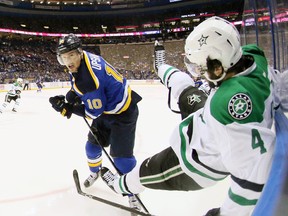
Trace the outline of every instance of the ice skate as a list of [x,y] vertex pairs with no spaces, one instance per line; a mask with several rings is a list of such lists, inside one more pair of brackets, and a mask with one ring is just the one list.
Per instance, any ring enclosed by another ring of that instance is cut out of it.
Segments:
[[17,112],[17,111],[14,107],[12,110],[13,112]]
[[97,180],[99,176],[99,172],[95,173],[92,173],[92,171],[88,178],[84,181],[84,186],[87,188],[93,185],[96,180]]
[[[102,167],[101,172],[101,176],[103,180],[113,191],[117,193],[114,188],[114,182],[118,177],[118,175],[113,174],[108,168],[104,167]],[[134,209],[138,211],[141,211],[141,205],[138,200],[136,196],[132,194],[124,194],[126,197],[126,195],[128,196],[129,206]],[[136,216],[139,214],[131,213],[131,216]]]
[[154,67],[157,73],[159,67],[163,64],[165,64],[165,50],[164,46],[157,41],[155,41],[154,54]]
[[112,173],[107,167],[102,167],[101,170],[101,175],[102,179],[113,191],[117,193],[114,188],[113,186],[114,182],[114,180],[115,180],[117,176]]
[[[134,209],[138,211],[141,211],[142,209],[141,205],[137,199],[135,195],[128,195],[129,202],[129,206]],[[139,214],[131,213],[131,216],[136,216]]]

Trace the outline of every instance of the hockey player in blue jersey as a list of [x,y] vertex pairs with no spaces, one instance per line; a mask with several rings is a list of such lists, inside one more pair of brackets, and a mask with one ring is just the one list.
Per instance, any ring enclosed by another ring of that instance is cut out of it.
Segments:
[[[55,110],[69,119],[72,114],[87,118],[93,119],[92,125],[93,133],[89,132],[85,148],[89,167],[91,172],[90,176],[84,181],[84,186],[89,187],[97,180],[99,171],[102,165],[102,147],[106,147],[110,145],[110,154],[116,166],[120,172],[126,173],[132,170],[136,164],[136,160],[133,154],[136,125],[138,117],[138,108],[137,104],[142,98],[136,92],[132,91],[126,79],[121,76],[116,69],[100,56],[83,50],[81,41],[75,34],[70,34],[60,39],[57,49],[57,58],[60,64],[66,66],[69,71],[71,84],[71,89],[67,92],[66,97],[62,95],[51,97],[49,100]],[[137,209],[141,207],[134,196],[129,196],[129,200],[130,206]],[[97,136],[100,143],[98,143],[93,134]]]

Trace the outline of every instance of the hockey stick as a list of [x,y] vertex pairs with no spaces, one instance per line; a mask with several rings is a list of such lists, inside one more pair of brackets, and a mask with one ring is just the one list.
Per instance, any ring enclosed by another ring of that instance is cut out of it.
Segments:
[[78,194],[83,195],[81,196],[87,197],[89,198],[103,203],[114,207],[119,208],[126,211],[137,214],[137,215],[152,216],[151,214],[138,211],[133,208],[110,201],[90,194],[88,194],[82,191],[79,180],[79,176],[77,170],[74,170],[73,172],[73,176],[76,187]]
[[89,128],[90,133],[92,134],[97,143],[99,143],[99,145],[104,153],[105,153],[106,157],[108,158],[110,162],[113,166],[114,168],[117,172],[118,173],[121,175],[122,174],[118,168],[116,166],[114,162],[109,155],[106,150],[101,144],[98,138],[93,131],[92,128],[89,123],[85,117],[82,118],[84,119],[86,123]]
[[[119,175],[123,175],[123,174],[116,166],[114,162],[109,155],[106,150],[102,145],[101,147],[101,143],[100,143],[98,138],[93,131],[89,123],[85,117],[82,118],[85,120],[85,121],[87,125],[88,126],[91,133],[95,139],[99,144],[99,145],[105,154],[107,158],[108,158],[110,162],[113,166]],[[137,194],[133,194],[142,207],[145,211],[145,212],[149,213],[148,209],[145,206]]]

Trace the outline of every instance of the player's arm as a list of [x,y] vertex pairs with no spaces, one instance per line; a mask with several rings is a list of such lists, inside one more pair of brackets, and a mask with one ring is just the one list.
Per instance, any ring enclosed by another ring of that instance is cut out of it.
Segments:
[[171,89],[171,92],[173,96],[178,101],[180,93],[189,86],[195,86],[195,84],[193,80],[188,74],[183,72],[176,68],[166,63],[166,55],[164,46],[157,41],[155,41],[154,54],[154,67],[155,71],[163,84],[169,89]]
[[195,85],[193,79],[187,74],[172,66],[167,64],[164,64],[159,67],[158,71],[158,75],[162,83],[169,89],[171,89],[171,93],[174,98],[178,101],[179,97],[183,90],[190,86],[194,87]]
[[20,95],[22,91],[22,87],[18,86],[14,86],[14,89],[17,96],[20,97]]
[[[162,56],[165,54],[164,46],[156,44],[155,48],[155,52],[154,57],[155,55],[154,64],[155,70],[161,81],[169,90],[169,94],[168,105],[171,110],[175,112],[181,113],[182,119],[186,117],[190,114],[194,112],[203,107],[205,103],[207,98],[207,94],[200,90],[196,87],[193,79],[187,73],[183,72],[176,68],[172,66],[165,63],[165,57]],[[170,93],[176,101],[179,107],[179,111],[175,111],[171,109],[170,100]]]
[[63,95],[56,95],[58,96],[51,97],[50,96],[49,101],[54,109],[58,112],[63,116],[68,118],[69,119],[73,113],[79,116],[85,117],[85,108],[84,104],[77,104],[67,103],[65,100],[65,96]]

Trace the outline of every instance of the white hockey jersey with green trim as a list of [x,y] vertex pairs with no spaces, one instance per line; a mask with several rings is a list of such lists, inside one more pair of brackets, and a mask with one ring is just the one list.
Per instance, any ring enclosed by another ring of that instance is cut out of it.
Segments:
[[239,74],[223,82],[219,88],[212,90],[203,109],[201,109],[192,114],[182,121],[174,131],[171,137],[171,145],[178,157],[182,168],[184,172],[193,178],[200,186],[205,187],[211,186],[231,174],[231,186],[228,192],[227,198],[221,208],[221,215],[234,216],[245,216],[250,214],[261,194],[262,189],[268,177],[273,157],[275,141],[275,133],[272,128],[273,122],[274,109],[272,81],[272,77],[268,69],[268,64],[263,52],[255,45],[248,45],[243,47],[243,51],[244,55],[252,55],[255,61],[251,67]]
[[8,96],[13,96],[20,95],[23,88],[22,85],[17,82],[16,82],[12,84],[10,89],[7,93]]

